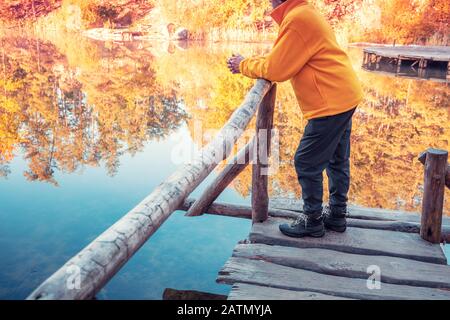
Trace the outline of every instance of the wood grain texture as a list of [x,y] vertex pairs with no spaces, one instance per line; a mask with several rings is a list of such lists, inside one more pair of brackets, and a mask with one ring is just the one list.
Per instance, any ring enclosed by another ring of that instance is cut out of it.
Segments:
[[347,298],[330,295],[323,294],[315,292],[307,291],[293,291],[263,286],[246,284],[244,283],[235,283],[232,288],[228,296],[228,300],[352,300],[349,298]]
[[306,270],[293,268],[279,265],[264,261],[231,257],[220,272],[217,281],[221,283],[233,284],[236,283],[245,283],[260,286],[266,286],[280,289],[296,291],[310,291],[324,294],[357,299],[408,300],[406,299],[421,300],[450,300],[450,291],[438,289],[381,283],[381,289],[369,289],[367,285],[367,280],[335,276],[318,273]]
[[448,164],[447,166],[445,179],[445,183],[446,187],[450,189],[450,165]]
[[[421,220],[421,216],[419,213],[385,209],[364,207],[352,205],[348,205],[348,218],[353,219],[380,221],[391,221],[413,223],[420,227]],[[273,208],[277,208],[285,210],[289,210],[301,213],[303,210],[303,202],[301,199],[283,198],[271,198],[269,206]],[[443,230],[446,234],[446,239],[450,239],[450,217],[444,216],[442,219]]]
[[[220,161],[229,155],[235,142],[247,126],[264,97],[271,87],[271,83],[265,80],[257,80],[255,85],[246,96],[244,102],[234,112],[228,121],[213,140],[199,152],[191,162],[181,166],[166,180],[139,204],[72,258],[31,293],[28,299],[34,300],[43,299],[91,299],[116,273],[161,225],[183,202],[186,197],[204,180]],[[78,271],[81,278],[81,288],[72,287],[67,285]]]
[[[450,165],[448,162],[446,167],[445,174],[445,183],[446,187],[450,189]],[[419,155],[418,159],[424,166],[426,162],[426,157],[427,153],[426,151]]]
[[423,262],[394,257],[353,254],[331,250],[314,248],[299,248],[260,244],[238,244],[233,251],[233,257],[261,260],[285,266],[312,271],[325,274],[345,277],[367,279],[368,275],[367,271],[369,266],[375,265],[379,267],[381,271],[381,281],[386,283],[438,288],[450,289],[450,266]]
[[[418,213],[407,212],[396,210],[363,207],[359,206],[349,205],[348,208],[349,213],[347,217],[351,218],[369,220],[379,220],[416,222],[420,222],[420,214]],[[270,207],[277,208],[299,212],[303,212],[303,202],[301,199],[285,198],[270,198]],[[450,219],[448,223],[450,226]]]
[[[420,222],[415,222],[405,221],[365,219],[359,218],[347,218],[347,226],[352,227],[385,230],[413,233],[420,233]],[[218,202],[216,201],[207,208],[203,213],[251,219],[251,207],[244,205],[237,205],[229,203]],[[275,217],[295,219],[302,213],[297,211],[275,208],[269,206],[269,217]],[[450,225],[443,225],[442,227],[441,238],[442,242],[450,242]],[[184,211],[189,210],[190,206],[195,202],[195,199],[187,199],[178,209]]]
[[255,137],[231,160],[231,163],[226,165],[225,167],[209,185],[205,189],[201,195],[190,207],[185,216],[199,216],[203,214],[214,201],[228,186],[247,166],[252,159],[253,151],[255,144]]
[[[215,201],[208,207],[204,213],[209,214],[226,216],[231,217],[236,217],[250,219],[252,218],[252,208],[247,205],[238,205],[230,203],[221,202]],[[280,209],[269,208],[269,216],[278,217],[282,217],[291,218],[295,219],[298,215],[298,213],[292,211]],[[178,210],[187,211],[196,200],[192,198],[187,198],[178,208]]]
[[281,223],[289,223],[289,220],[277,218],[270,218],[263,223],[257,223],[253,225],[249,238],[251,242],[302,248],[319,248],[335,250],[350,253],[370,255],[381,255],[399,257],[420,261],[442,264],[446,264],[447,260],[439,244],[432,244],[421,239],[418,234],[382,230],[348,227],[345,233],[328,232],[323,238],[312,238],[308,237],[299,239],[285,236],[279,231],[278,226]]
[[443,150],[433,149],[428,149],[426,153],[424,176],[424,191],[422,205],[421,227],[420,234],[423,239],[433,243],[439,243],[441,239],[441,232],[443,209],[444,197],[445,179],[447,166],[448,152]]
[[256,148],[255,160],[252,166],[252,189],[251,193],[252,213],[252,218],[253,222],[260,222],[265,221],[268,217],[268,207],[269,203],[268,188],[268,176],[269,160],[271,141],[271,136],[273,124],[273,118],[276,95],[276,85],[275,83],[265,97],[259,108],[256,121],[256,134],[255,138]]

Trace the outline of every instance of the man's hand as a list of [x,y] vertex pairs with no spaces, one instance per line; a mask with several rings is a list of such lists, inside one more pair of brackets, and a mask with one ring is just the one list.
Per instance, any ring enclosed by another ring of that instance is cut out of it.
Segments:
[[244,58],[242,55],[238,54],[234,54],[228,59],[227,64],[227,65],[229,69],[233,74],[237,74],[240,73],[239,66],[240,62],[245,59]]

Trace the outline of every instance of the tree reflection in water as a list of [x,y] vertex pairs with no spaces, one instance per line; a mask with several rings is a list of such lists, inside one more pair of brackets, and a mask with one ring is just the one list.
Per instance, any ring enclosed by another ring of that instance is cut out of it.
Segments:
[[100,44],[91,42],[88,48],[98,61],[87,61],[82,66],[73,67],[65,55],[60,53],[55,45],[47,41],[23,38],[3,38],[2,43],[2,81],[0,116],[0,150],[1,174],[6,177],[9,172],[7,163],[12,159],[15,148],[20,148],[28,164],[28,170],[24,173],[28,180],[47,181],[57,185],[54,175],[55,171],[73,172],[84,165],[96,166],[103,162],[110,174],[115,174],[118,169],[120,156],[126,152],[133,154],[142,149],[147,140],[163,138],[179,126],[188,118],[182,106],[182,102],[173,90],[164,90],[155,80],[154,71],[149,64],[153,58],[148,52],[140,56],[128,51],[126,47],[118,46],[108,49]]
[[[194,120],[201,122],[204,131],[221,127],[240,103],[254,81],[228,73],[224,60],[233,52],[241,52],[245,56],[261,54],[271,45],[228,44],[164,43],[157,44],[146,42],[110,43],[98,42],[82,38],[54,37],[50,39],[2,38],[2,82],[0,114],[0,175],[6,176],[9,172],[8,163],[13,157],[14,150],[20,147],[28,162],[27,179],[57,183],[54,176],[55,171],[73,172],[82,167],[104,164],[111,175],[117,172],[121,154],[139,152],[150,139],[163,139],[185,122],[194,138]],[[418,154],[429,147],[449,149],[450,133],[449,89],[446,84],[381,76],[361,69],[362,55],[360,49],[350,49],[349,53],[364,87],[365,98],[355,115],[353,136],[351,201],[360,205],[419,211],[422,194],[423,167],[416,159]],[[306,121],[302,117],[289,83],[279,85],[275,123],[280,135],[280,152],[281,168],[270,178],[271,196],[299,196],[300,191],[292,164],[292,159]],[[245,197],[249,194],[251,173],[248,167],[233,183],[233,188]],[[447,189],[444,211],[450,213],[450,193]]]

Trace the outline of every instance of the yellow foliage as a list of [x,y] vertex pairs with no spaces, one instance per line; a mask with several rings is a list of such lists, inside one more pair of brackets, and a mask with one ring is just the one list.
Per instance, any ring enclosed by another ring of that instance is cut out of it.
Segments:
[[[218,130],[240,103],[253,81],[230,73],[226,67],[226,58],[236,51],[246,56],[263,54],[270,49],[271,44],[251,45],[244,43],[229,45],[193,43],[184,44],[143,42],[119,43],[92,41],[77,35],[47,33],[46,39],[4,38],[2,42],[5,55],[4,68],[0,64],[0,166],[12,159],[15,147],[21,146],[29,167],[26,175],[29,179],[56,182],[53,178],[54,170],[71,172],[84,165],[98,165],[104,162],[111,174],[117,170],[121,153],[138,152],[149,139],[162,139],[190,117],[187,123],[193,137],[195,121],[200,122],[204,130]],[[449,93],[445,84],[396,78],[389,78],[361,70],[361,53],[359,49],[348,52],[364,86],[365,99],[355,116],[353,140],[351,202],[369,206],[418,210],[420,205],[423,168],[415,159],[420,152],[429,147],[448,149],[450,140]],[[281,168],[270,178],[272,195],[299,195],[300,191],[292,164],[292,160],[305,124],[289,82],[278,85],[275,126],[279,130]],[[247,168],[232,185],[242,195],[248,195],[252,172]],[[449,196],[447,191],[445,210],[450,211]],[[249,134],[253,133],[254,122],[248,128]]]
[[[349,54],[353,64],[364,86],[365,98],[355,115],[353,137],[351,201],[362,205],[419,211],[422,194],[423,168],[416,159],[419,154],[428,147],[449,149],[450,138],[449,93],[446,85],[432,82],[387,77],[364,71],[360,68],[362,62],[360,49],[350,49]],[[225,65],[226,57],[234,51],[242,52],[244,56],[261,54],[270,49],[269,46],[233,47],[229,48],[218,45],[212,49],[193,45],[184,50],[176,50],[171,54],[162,55],[159,59],[155,60],[156,78],[163,86],[173,86],[185,101],[187,109],[192,116],[188,124],[193,138],[197,136],[195,121],[200,122],[204,133],[203,139],[195,142],[205,145],[209,140],[209,131],[220,129],[242,100],[252,82],[242,76],[230,74]],[[306,123],[302,116],[290,84],[286,82],[278,85],[276,110],[274,118],[275,126],[279,131],[280,155],[281,166],[278,172],[270,178],[272,196],[301,194],[293,164],[293,157]],[[241,195],[248,196],[251,184],[251,169],[247,169],[233,182],[233,186]],[[247,138],[253,133],[254,121],[248,128]],[[450,207],[449,194],[445,206],[447,212]]]
[[[268,0],[248,0],[216,1],[172,0],[163,0],[158,2],[158,6],[161,8],[166,20],[186,27],[190,30],[191,36],[195,38],[202,38],[212,37],[218,30],[223,32],[237,30],[252,32],[260,30],[260,24],[264,25],[264,19],[270,9]],[[218,37],[223,38],[223,36]]]

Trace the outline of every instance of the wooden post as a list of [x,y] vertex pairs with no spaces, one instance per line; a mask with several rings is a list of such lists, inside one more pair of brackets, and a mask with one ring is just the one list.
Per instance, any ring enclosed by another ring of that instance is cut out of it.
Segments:
[[375,66],[376,70],[379,70],[380,66],[380,62],[382,58],[381,56],[377,56],[376,63],[376,68]]
[[369,53],[368,60],[368,68],[371,68],[372,67],[373,59],[373,54],[371,53]]
[[445,179],[445,184],[448,189],[450,189],[450,164],[447,164],[446,174]]
[[252,204],[252,218],[253,222],[262,222],[268,219],[268,207],[269,203],[268,192],[268,166],[271,137],[271,132],[273,124],[273,117],[276,94],[276,85],[275,83],[266,95],[260,105],[257,116],[256,129],[256,155],[254,155],[254,163],[252,167],[252,194],[251,198]]
[[443,150],[435,149],[430,148],[418,158],[425,165],[424,174],[424,192],[422,208],[421,225],[420,234],[423,239],[433,243],[440,243],[441,237],[441,231],[443,208],[444,190],[447,166],[448,152]]

